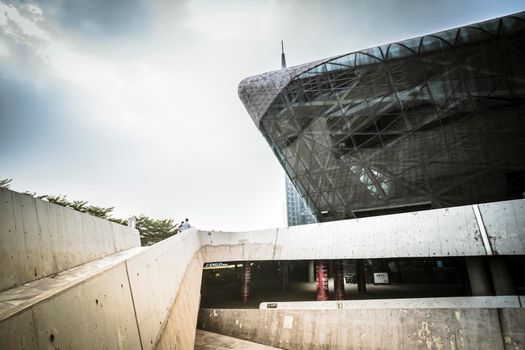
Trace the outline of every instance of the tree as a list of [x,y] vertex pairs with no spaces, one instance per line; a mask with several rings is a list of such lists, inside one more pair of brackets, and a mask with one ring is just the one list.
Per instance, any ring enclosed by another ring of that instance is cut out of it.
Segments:
[[175,224],[172,219],[154,219],[142,214],[137,218],[137,222],[136,227],[140,234],[141,240],[142,245],[151,245],[165,239],[178,233],[178,224]]
[[12,179],[4,178],[6,179],[0,179],[0,188],[2,188],[9,189],[10,188],[10,184],[12,181]]

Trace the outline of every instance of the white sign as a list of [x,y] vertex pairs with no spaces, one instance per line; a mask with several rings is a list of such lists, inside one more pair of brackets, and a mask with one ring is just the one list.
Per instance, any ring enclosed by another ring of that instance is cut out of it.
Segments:
[[373,274],[374,280],[374,284],[389,284],[388,272],[381,272],[379,273],[375,273]]

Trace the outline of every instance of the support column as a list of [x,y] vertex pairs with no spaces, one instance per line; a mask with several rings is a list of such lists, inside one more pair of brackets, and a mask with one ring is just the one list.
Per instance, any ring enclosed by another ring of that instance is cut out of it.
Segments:
[[366,274],[364,266],[364,261],[361,259],[356,259],[355,263],[356,265],[356,276],[358,288],[358,293],[362,293],[366,292]]
[[328,282],[328,269],[326,261],[322,260],[315,260],[315,266],[317,281],[317,290],[316,301],[324,301],[329,299]]
[[313,261],[309,261],[308,266],[308,279],[309,283],[314,283],[315,281],[315,276],[314,261],[312,260]]
[[343,267],[343,260],[334,260],[333,263],[334,279],[334,283],[335,299],[338,300],[344,300],[345,298],[344,278]]
[[489,258],[489,262],[494,290],[496,295],[516,295],[516,291],[507,263],[506,257],[502,256],[492,256]]
[[288,261],[280,261],[281,279],[281,283],[282,289],[283,291],[288,289],[289,280],[288,275]]
[[243,268],[241,278],[241,297],[242,301],[246,304],[247,303],[249,299],[250,291],[249,286],[251,278],[251,267],[249,262],[244,262],[243,264]]
[[488,296],[492,294],[492,293],[484,263],[483,258],[484,257],[476,256],[474,257],[466,257],[465,260],[468,276],[471,288],[472,296]]

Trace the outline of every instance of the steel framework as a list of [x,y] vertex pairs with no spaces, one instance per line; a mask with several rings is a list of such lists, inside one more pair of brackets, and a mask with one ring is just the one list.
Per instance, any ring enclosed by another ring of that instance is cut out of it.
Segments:
[[370,215],[409,208],[436,208],[521,197],[525,178],[525,11],[516,14],[446,31],[371,48],[331,58],[247,78],[240,83],[239,95],[251,117],[273,150],[289,177],[320,221],[325,221]]

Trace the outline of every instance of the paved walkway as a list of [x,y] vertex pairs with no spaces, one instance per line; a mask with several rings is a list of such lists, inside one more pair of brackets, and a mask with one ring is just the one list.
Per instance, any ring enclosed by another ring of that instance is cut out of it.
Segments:
[[279,349],[276,348],[231,337],[219,334],[197,329],[195,344],[195,350],[222,350],[226,349],[259,350],[264,350]]

